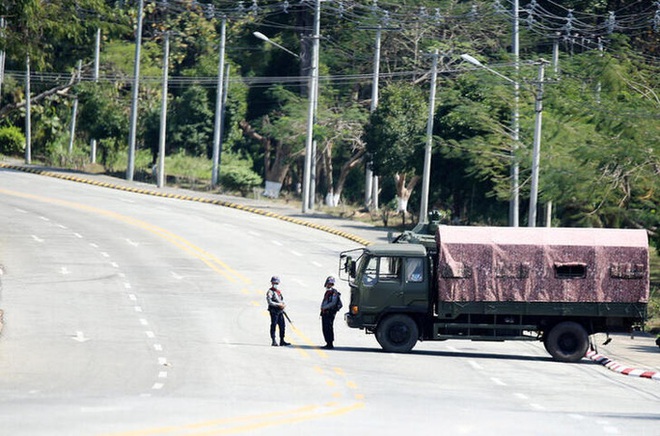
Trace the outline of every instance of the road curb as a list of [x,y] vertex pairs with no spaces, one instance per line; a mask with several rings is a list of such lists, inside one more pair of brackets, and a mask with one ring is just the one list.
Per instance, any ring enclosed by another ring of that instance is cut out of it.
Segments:
[[182,200],[206,203],[240,210],[289,222],[333,234],[360,244],[366,246],[371,244],[371,242],[358,236],[352,234],[338,229],[291,217],[240,204],[222,200],[188,195],[176,194],[144,188],[140,188],[100,181],[78,176],[49,171],[37,168],[18,165],[14,165],[0,162],[0,168],[10,169],[25,172],[71,181],[135,193]]
[[660,372],[633,368],[614,361],[609,358],[594,351],[588,351],[586,357],[595,362],[600,364],[613,371],[621,374],[630,376],[650,379],[660,381]]

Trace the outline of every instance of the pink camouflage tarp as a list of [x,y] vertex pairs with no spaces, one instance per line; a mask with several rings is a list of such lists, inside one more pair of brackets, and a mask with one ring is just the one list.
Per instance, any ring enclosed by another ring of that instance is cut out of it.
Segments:
[[649,295],[649,265],[648,238],[645,230],[578,228],[532,228],[441,226],[435,234],[439,252],[438,273],[438,289],[440,301],[453,302],[538,302],[647,303]]

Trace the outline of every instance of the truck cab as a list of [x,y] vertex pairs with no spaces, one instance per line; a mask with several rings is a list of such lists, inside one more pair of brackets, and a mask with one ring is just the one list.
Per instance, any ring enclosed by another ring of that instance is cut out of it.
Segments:
[[429,305],[432,279],[432,266],[424,246],[417,244],[378,244],[340,254],[344,266],[340,270],[340,276],[348,281],[351,291],[349,311],[344,317],[349,327],[365,329],[369,332],[373,332],[380,321],[392,314],[407,314],[413,318],[426,316],[431,309]]

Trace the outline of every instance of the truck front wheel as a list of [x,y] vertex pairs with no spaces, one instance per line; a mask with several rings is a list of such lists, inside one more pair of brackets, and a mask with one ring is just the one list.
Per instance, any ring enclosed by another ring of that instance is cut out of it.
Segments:
[[385,351],[399,353],[407,353],[414,347],[419,337],[419,331],[416,322],[408,316],[404,315],[393,315],[387,317],[378,324],[376,332],[376,339]]
[[558,324],[551,329],[544,341],[545,348],[552,356],[556,360],[564,362],[576,362],[582,359],[585,355],[589,345],[588,334],[584,327],[578,323],[570,321],[566,321]]

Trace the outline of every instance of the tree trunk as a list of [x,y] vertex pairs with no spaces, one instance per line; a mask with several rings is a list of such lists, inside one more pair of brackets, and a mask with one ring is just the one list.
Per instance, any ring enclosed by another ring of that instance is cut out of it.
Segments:
[[398,201],[397,208],[397,212],[401,212],[406,213],[409,199],[414,188],[420,179],[420,177],[415,174],[406,185],[406,175],[398,173],[394,175]]
[[[289,152],[288,148],[278,141],[273,141],[272,138],[262,135],[255,130],[246,120],[241,120],[239,124],[245,136],[252,139],[256,140],[262,144],[264,151],[264,177],[266,184],[264,195],[275,198],[279,196],[280,190],[290,168],[289,164],[285,163],[285,158],[289,156]],[[269,122],[266,118],[265,122]]]

